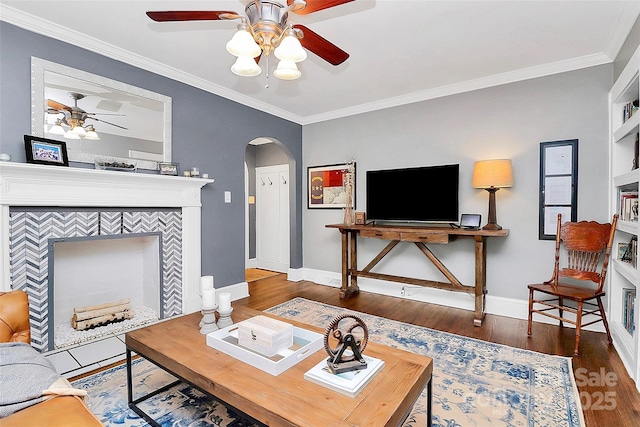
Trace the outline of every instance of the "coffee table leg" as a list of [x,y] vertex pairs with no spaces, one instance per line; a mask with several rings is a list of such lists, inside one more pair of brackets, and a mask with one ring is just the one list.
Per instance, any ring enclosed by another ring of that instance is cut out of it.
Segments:
[[177,380],[137,399],[133,400],[133,387],[132,368],[131,351],[128,347],[126,350],[127,385],[128,403],[129,408],[146,421],[150,425],[153,427],[162,427],[157,422],[136,405],[137,404],[165,391],[174,386],[181,383],[181,380]]
[[426,407],[427,415],[427,427],[432,427],[432,383],[433,377],[431,377],[428,382],[427,385],[427,409]]

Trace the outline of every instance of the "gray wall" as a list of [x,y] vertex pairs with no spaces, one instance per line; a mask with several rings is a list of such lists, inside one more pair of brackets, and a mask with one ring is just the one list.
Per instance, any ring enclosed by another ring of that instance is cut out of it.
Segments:
[[[368,170],[460,163],[460,213],[482,213],[484,225],[487,216],[488,192],[471,188],[471,176],[474,162],[482,159],[511,158],[514,170],[514,187],[497,192],[497,222],[511,232],[505,239],[492,238],[488,242],[487,280],[489,295],[525,300],[527,296],[526,284],[550,278],[553,261],[554,242],[538,240],[539,160],[540,142],[579,138],[579,171],[578,218],[608,222],[608,92],[612,84],[612,64],[520,82],[305,126],[303,130],[303,167],[344,162],[355,156],[357,162],[356,191],[357,210],[365,210],[365,174]],[[326,224],[342,222],[342,212],[335,210],[310,210],[303,211],[304,263],[306,268],[340,273],[340,236],[337,230],[324,228]],[[408,244],[393,252],[376,268],[378,272],[439,280],[444,279],[415,246]],[[471,240],[462,240],[446,245],[432,245],[432,249],[464,284],[473,284],[473,245]],[[358,243],[360,268],[367,264],[387,242],[374,239],[361,239]],[[415,183],[415,203],[429,203],[429,185]]]
[[[215,184],[204,187],[202,194],[202,274],[214,274],[217,287],[244,282],[245,236],[244,164],[245,148],[249,141],[259,137],[267,137],[278,140],[286,150],[295,165],[292,182],[301,183],[301,126],[164,77],[131,66],[65,43],[27,31],[0,21],[0,50],[2,54],[0,65],[0,152],[10,153],[14,162],[25,162],[23,135],[30,133],[30,62],[32,56],[55,62],[169,96],[173,102],[173,160],[185,168],[195,166],[215,179]],[[292,200],[292,222],[291,268],[302,267],[302,237],[300,215],[302,202],[299,184]],[[224,191],[232,191],[232,204],[224,204]]]
[[617,79],[632,56],[640,45],[640,18],[639,16],[635,23],[625,41],[614,61],[614,81]]

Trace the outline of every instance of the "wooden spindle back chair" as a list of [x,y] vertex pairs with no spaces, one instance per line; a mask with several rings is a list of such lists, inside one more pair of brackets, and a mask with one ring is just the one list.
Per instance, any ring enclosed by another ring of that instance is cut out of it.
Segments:
[[[528,335],[532,336],[532,320],[534,312],[558,320],[561,328],[564,322],[576,325],[574,354],[578,356],[581,331],[582,327],[603,321],[609,343],[612,343],[610,332],[601,298],[605,296],[604,286],[618,215],[614,215],[611,223],[602,224],[592,221],[568,222],[562,223],[562,215],[558,214],[554,271],[551,279],[543,283],[528,285],[529,293]],[[583,324],[583,316],[595,316],[595,319]],[[586,282],[593,282],[595,287],[582,286]],[[535,297],[535,291],[544,294],[541,299]],[[575,319],[566,317],[566,311],[575,315]],[[565,252],[561,267],[561,254],[563,247]],[[575,302],[570,305],[564,304],[567,300]],[[574,279],[568,284],[566,278]],[[558,309],[558,315],[553,313]],[[552,295],[551,299],[545,295]]]

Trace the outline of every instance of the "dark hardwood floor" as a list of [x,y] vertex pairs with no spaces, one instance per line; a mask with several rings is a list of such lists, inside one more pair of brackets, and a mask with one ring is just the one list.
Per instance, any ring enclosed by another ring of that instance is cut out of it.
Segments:
[[[250,297],[233,302],[234,306],[245,305],[258,310],[264,310],[295,297],[300,297],[404,322],[487,341],[554,355],[569,356],[573,354],[574,330],[546,324],[533,323],[533,337],[527,338],[527,321],[492,315],[487,315],[481,327],[473,327],[473,312],[469,311],[364,292],[345,300],[340,299],[338,289],[305,281],[299,282],[287,282],[285,273],[249,283]],[[586,426],[640,427],[640,394],[631,380],[614,348],[608,345],[605,334],[583,331],[579,357],[573,357],[573,367],[581,396]]]

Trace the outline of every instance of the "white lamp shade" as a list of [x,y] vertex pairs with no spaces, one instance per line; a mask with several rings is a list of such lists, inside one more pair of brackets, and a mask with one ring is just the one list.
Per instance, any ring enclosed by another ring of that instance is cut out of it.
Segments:
[[84,138],[88,140],[100,140],[99,136],[95,130],[91,129],[87,131],[85,136]]
[[231,70],[234,74],[245,77],[251,77],[259,75],[261,73],[261,69],[256,63],[253,57],[245,56],[240,56],[236,61],[231,68]]
[[65,138],[70,139],[79,139],[81,138],[79,134],[75,133],[71,130],[68,130],[64,135]]
[[290,61],[299,62],[304,61],[307,57],[307,53],[302,47],[297,37],[293,35],[287,35],[280,43],[278,47],[273,51],[276,57],[281,60],[286,60]]
[[86,134],[86,130],[81,126],[77,125],[72,128],[72,132],[75,134],[79,135],[80,137],[84,137]]
[[232,38],[226,45],[227,51],[233,55],[239,57],[248,57],[255,58],[261,54],[261,50],[259,46],[248,31],[244,29],[239,29]]
[[64,135],[65,133],[65,131],[63,127],[58,123],[57,123],[51,127],[48,132],[49,133],[57,135]]
[[475,163],[473,172],[472,183],[472,188],[480,188],[484,189],[493,187],[498,188],[512,187],[513,183],[512,164],[510,159],[498,159],[496,160],[489,160],[479,161]]
[[293,80],[298,78],[301,76],[301,72],[297,68],[295,62],[287,60],[281,60],[278,65],[275,71],[274,69],[273,75],[280,79],[285,80]]

